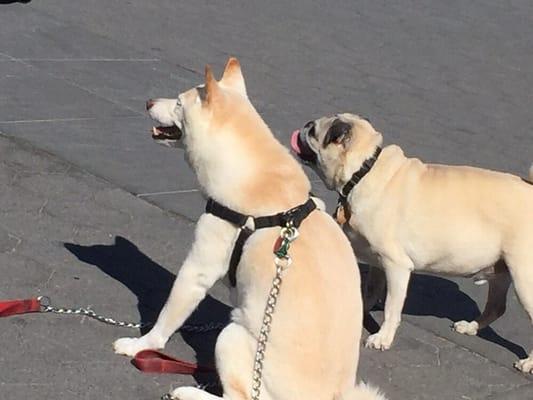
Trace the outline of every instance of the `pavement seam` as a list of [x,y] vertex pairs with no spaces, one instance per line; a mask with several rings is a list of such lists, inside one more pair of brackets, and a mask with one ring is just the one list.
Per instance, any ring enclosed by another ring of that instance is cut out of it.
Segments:
[[138,197],[156,196],[163,195],[170,195],[174,194],[193,193],[198,192],[201,190],[197,189],[185,189],[181,190],[176,190],[168,191],[141,193],[135,195]]
[[[159,62],[162,60],[158,58],[100,58],[97,57],[93,58],[16,58],[5,60],[0,60],[0,62],[15,62],[19,61],[28,62]],[[9,57],[9,55],[3,54],[4,56]]]
[[72,169],[83,173],[109,185],[114,188],[119,190],[162,211],[163,213],[188,223],[195,223],[198,221],[185,215],[169,210],[164,209],[153,202],[143,197],[139,197],[134,193],[113,182],[108,179],[97,174],[70,161],[51,152],[36,146],[32,143],[24,139],[8,135],[0,130],[0,138],[4,138],[12,143],[25,150],[33,152],[51,158],[58,160],[64,163]]
[[[502,368],[504,368],[514,373],[519,373],[521,377],[525,379],[530,382],[533,378],[528,375],[524,374],[520,374],[515,368],[512,368],[506,364],[502,364],[483,355],[475,351],[449,339],[434,331],[416,324],[409,321],[402,321],[402,324],[406,324],[421,330],[442,340],[448,343],[452,344],[458,348],[465,350],[469,353],[477,356],[488,361],[489,362]],[[523,386],[522,384],[518,386]],[[523,384],[526,385],[527,383]]]
[[518,390],[522,390],[520,389],[531,387],[533,393],[533,383],[527,383],[525,384],[519,385],[515,387],[508,390],[504,390],[504,391],[492,394],[487,397],[486,400],[490,400],[492,399],[496,400],[500,400],[503,398],[502,396],[510,394],[515,391]]
[[6,53],[0,52],[0,55],[7,57],[13,61],[21,64],[38,71],[41,73],[64,82],[69,85],[86,92],[94,96],[112,104],[118,107],[134,113],[138,115],[145,115],[144,113],[137,110],[124,104],[109,99],[99,94],[94,91],[75,82],[63,76],[57,75],[48,71],[42,69],[35,65],[23,60],[12,56]]
[[96,117],[90,117],[68,118],[56,118],[46,119],[24,120],[0,120],[0,124],[9,124],[36,123],[59,122],[66,122],[89,121],[98,121],[112,119],[130,119],[141,118],[140,114],[139,115],[126,116]]

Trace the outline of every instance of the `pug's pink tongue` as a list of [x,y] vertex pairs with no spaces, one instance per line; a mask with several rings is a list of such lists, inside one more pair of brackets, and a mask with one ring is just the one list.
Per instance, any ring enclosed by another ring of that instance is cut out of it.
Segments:
[[301,150],[298,144],[298,138],[300,131],[301,130],[296,130],[292,133],[290,142],[293,150],[296,154],[300,154]]

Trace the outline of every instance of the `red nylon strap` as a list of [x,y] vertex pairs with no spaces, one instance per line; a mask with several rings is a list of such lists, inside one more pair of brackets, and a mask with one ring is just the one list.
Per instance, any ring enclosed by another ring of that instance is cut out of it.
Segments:
[[170,373],[177,374],[192,375],[198,372],[214,372],[215,368],[204,366],[200,366],[196,364],[177,359],[154,350],[143,350],[136,354],[132,361],[132,363],[135,367],[144,372],[159,373]]
[[30,313],[35,312],[39,312],[41,308],[41,304],[37,298],[30,299],[8,300],[0,301],[0,317],[4,317],[12,315]]

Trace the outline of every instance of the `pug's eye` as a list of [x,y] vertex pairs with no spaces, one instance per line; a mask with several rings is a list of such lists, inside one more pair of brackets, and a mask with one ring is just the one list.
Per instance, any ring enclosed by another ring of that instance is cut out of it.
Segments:
[[330,143],[340,144],[344,142],[349,136],[351,131],[352,126],[350,124],[340,120],[335,120],[331,126],[328,130],[324,138],[323,147],[327,147]]

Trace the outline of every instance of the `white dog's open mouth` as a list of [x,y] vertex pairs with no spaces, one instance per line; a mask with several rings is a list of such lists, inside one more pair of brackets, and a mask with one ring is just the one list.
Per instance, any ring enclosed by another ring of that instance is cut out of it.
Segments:
[[182,132],[177,126],[172,126],[166,127],[162,126],[152,127],[152,138],[155,140],[178,140],[181,138]]

